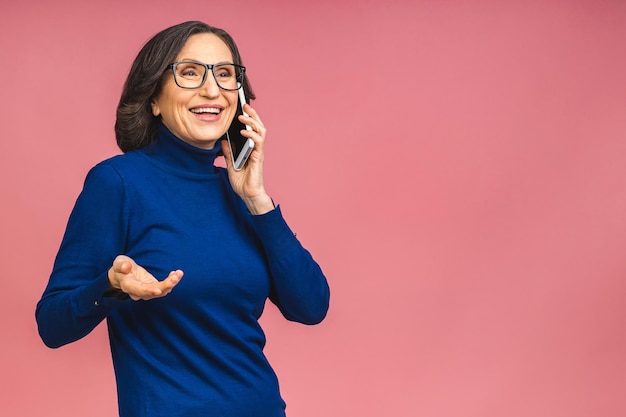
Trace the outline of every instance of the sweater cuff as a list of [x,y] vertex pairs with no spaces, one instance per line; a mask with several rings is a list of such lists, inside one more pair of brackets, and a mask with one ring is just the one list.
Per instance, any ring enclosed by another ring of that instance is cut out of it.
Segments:
[[260,239],[267,254],[270,258],[276,256],[281,257],[285,255],[295,244],[300,245],[295,235],[287,224],[282,214],[279,204],[275,209],[267,213],[260,215],[251,215],[253,225],[257,234]]
[[88,286],[80,296],[79,309],[81,316],[90,316],[98,314],[102,314],[103,310],[107,312],[111,310],[116,306],[127,298],[121,298],[106,296],[104,295],[110,287],[107,270],[94,281],[92,285]]

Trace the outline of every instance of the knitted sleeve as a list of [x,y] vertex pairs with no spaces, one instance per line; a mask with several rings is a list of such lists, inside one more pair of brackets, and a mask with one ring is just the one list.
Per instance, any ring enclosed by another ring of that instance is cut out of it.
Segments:
[[128,212],[123,180],[110,164],[100,163],[88,173],[83,188],[70,215],[64,236],[47,286],[36,308],[36,318],[40,336],[47,346],[55,348],[80,339],[92,331],[107,315],[115,306],[124,301],[111,297],[104,297],[104,293],[109,287],[107,272],[116,256],[124,252],[126,228]]
[[306,324],[316,324],[322,321],[326,315],[329,307],[330,290],[326,279],[321,269],[311,255],[300,243],[283,218],[280,206],[264,215],[252,216],[252,222],[261,241],[269,263],[272,280],[270,299],[288,320],[295,321]]

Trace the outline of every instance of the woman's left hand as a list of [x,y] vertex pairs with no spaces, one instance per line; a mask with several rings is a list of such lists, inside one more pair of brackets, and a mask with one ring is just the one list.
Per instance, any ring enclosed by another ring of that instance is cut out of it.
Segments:
[[247,162],[240,171],[235,171],[233,167],[230,145],[227,140],[223,141],[222,146],[227,165],[229,180],[235,192],[242,198],[251,214],[263,214],[271,211],[274,207],[272,200],[266,192],[264,185],[263,171],[264,153],[264,146],[266,135],[266,128],[255,110],[248,104],[244,104],[244,110],[249,116],[240,115],[239,120],[253,129],[241,131],[242,136],[252,139],[255,144]]

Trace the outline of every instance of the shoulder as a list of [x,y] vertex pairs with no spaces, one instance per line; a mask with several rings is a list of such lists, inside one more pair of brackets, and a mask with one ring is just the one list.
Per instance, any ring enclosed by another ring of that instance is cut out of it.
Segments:
[[94,188],[100,188],[102,192],[112,188],[118,188],[124,184],[129,178],[139,175],[142,158],[135,152],[130,152],[125,154],[113,156],[100,162],[91,168],[88,173],[85,180],[85,187]]
[[107,169],[105,167],[112,169],[123,171],[128,169],[134,166],[141,165],[144,159],[141,155],[143,151],[131,151],[126,153],[113,156],[102,161],[93,167],[92,169]]
[[134,171],[140,170],[145,163],[144,160],[137,151],[133,151],[127,153],[111,157],[100,162],[91,168],[88,174],[88,177],[93,176],[103,176],[107,177],[114,174],[122,178],[129,175],[132,175]]

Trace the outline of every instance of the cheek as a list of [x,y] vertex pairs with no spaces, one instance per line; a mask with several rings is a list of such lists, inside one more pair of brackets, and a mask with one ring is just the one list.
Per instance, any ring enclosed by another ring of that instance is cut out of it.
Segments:
[[173,85],[173,82],[168,82],[163,88],[156,102],[156,106],[159,110],[161,115],[164,117],[168,116],[172,117],[175,113],[184,114],[187,109],[187,104],[190,99],[191,94],[188,93]]
[[238,110],[239,105],[237,92],[235,94],[228,97],[229,106],[233,114],[234,115]]

